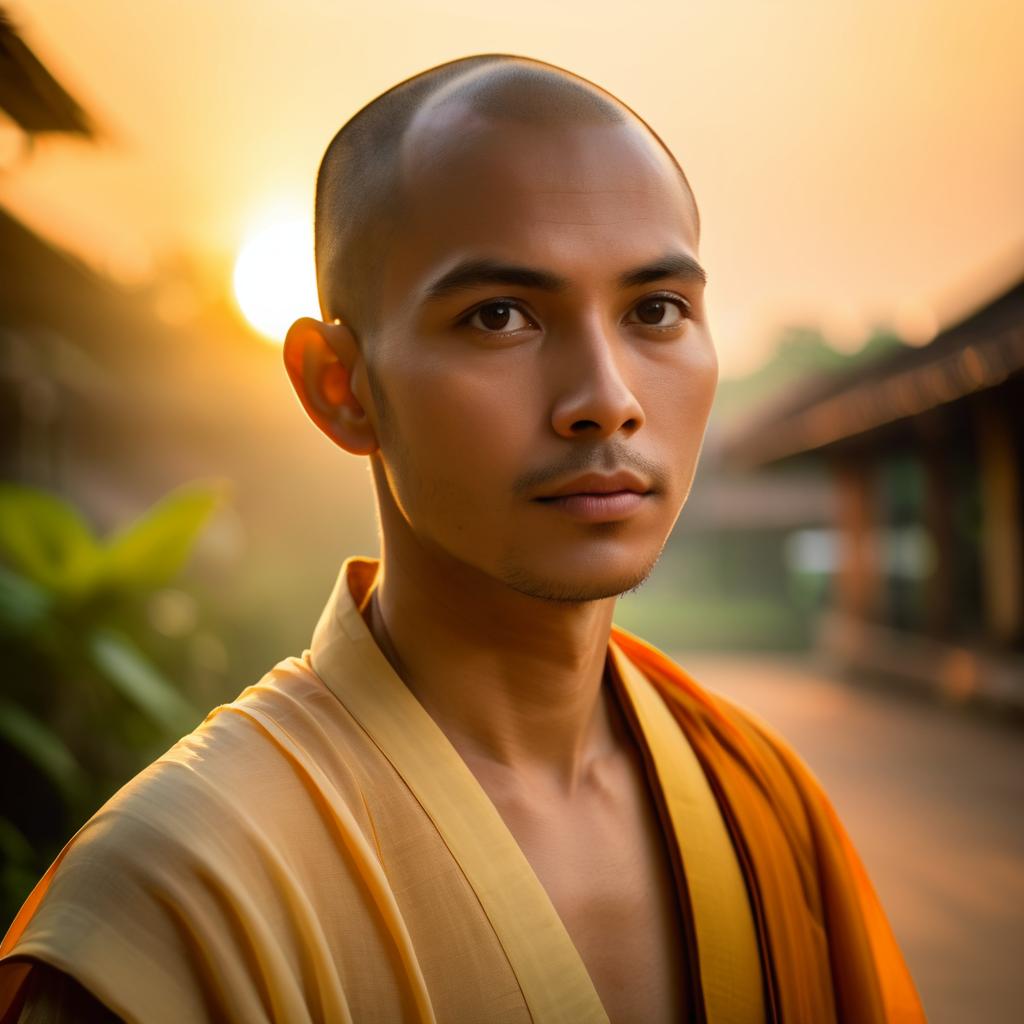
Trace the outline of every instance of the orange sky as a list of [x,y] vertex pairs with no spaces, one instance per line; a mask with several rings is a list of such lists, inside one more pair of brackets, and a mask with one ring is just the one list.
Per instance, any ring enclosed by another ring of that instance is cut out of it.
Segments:
[[310,211],[316,166],[331,135],[360,106],[396,81],[442,61],[475,52],[517,52],[552,62],[591,78],[629,103],[657,129],[684,165],[699,199],[704,228],[701,258],[710,273],[709,309],[724,376],[744,372],[764,358],[780,323],[818,321],[841,343],[852,344],[875,321],[892,321],[921,339],[1019,275],[1024,259],[1024,4],[1010,0],[888,0],[694,3],[651,0],[596,5],[590,0],[481,5],[469,0],[383,0],[363,7],[331,0],[148,0],[144,3],[8,0],[8,11],[30,46],[108,133],[99,144],[44,137],[28,155],[0,145],[0,201],[45,234],[124,279],[142,279],[176,251],[188,253],[228,288],[228,267],[248,227],[268,206],[283,202]]

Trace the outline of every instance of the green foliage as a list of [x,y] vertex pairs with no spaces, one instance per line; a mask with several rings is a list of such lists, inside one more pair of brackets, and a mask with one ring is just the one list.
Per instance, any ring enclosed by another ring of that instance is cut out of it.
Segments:
[[66,840],[118,786],[201,720],[201,713],[159,667],[154,652],[160,647],[141,610],[149,596],[175,579],[184,568],[205,523],[226,495],[222,484],[193,484],[170,493],[134,522],[105,539],[98,537],[72,505],[55,495],[23,485],[0,483],[0,655],[4,682],[0,699],[0,771],[15,781],[0,808],[0,911],[10,918]]
[[0,738],[18,750],[55,784],[69,802],[73,803],[81,799],[81,767],[62,739],[48,726],[19,705],[7,700],[0,700]]
[[185,489],[167,496],[140,519],[113,537],[106,547],[103,563],[103,570],[107,585],[134,591],[157,588],[170,582],[180,571],[202,526],[221,499],[217,491],[205,489]]
[[167,584],[179,573],[203,524],[221,500],[222,490],[209,487],[187,487],[168,495],[137,520],[101,545],[72,505],[53,495],[21,484],[0,484],[0,555],[21,577],[60,598],[83,601],[103,591],[133,595]]
[[20,485],[7,483],[0,485],[0,554],[22,578],[56,595],[72,597],[84,594],[93,586],[101,559],[99,545],[75,509],[65,502],[47,493]]
[[5,568],[0,565],[0,631],[18,634],[28,633],[39,627],[51,610],[52,604],[51,595],[44,588]]
[[128,637],[111,629],[96,628],[88,638],[92,662],[113,688],[169,734],[186,732],[194,725],[195,712],[173,687],[132,643]]
[[802,386],[808,381],[836,376],[852,368],[870,364],[887,357],[905,344],[898,335],[882,327],[874,329],[857,351],[846,353],[832,346],[823,332],[814,327],[794,325],[785,328],[778,335],[770,357],[756,370],[742,377],[724,378],[719,382],[714,406],[716,419],[726,424],[751,412],[767,401],[774,401],[796,386]]
[[639,635],[671,655],[684,655],[686,651],[711,650],[799,650],[805,648],[808,637],[806,620],[788,601],[728,594],[713,595],[704,593],[699,598],[684,596],[635,596],[619,600],[615,615],[615,623]]

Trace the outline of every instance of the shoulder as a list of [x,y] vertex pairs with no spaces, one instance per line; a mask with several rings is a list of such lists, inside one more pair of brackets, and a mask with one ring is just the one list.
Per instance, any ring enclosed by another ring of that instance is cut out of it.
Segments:
[[[352,763],[358,758],[345,710],[301,658],[288,658],[229,703],[214,708],[198,726],[126,783],[74,834],[24,904],[0,947],[0,974],[18,957],[44,961],[68,972],[122,1014],[144,1008],[147,1021],[219,1019],[207,1006],[209,978],[235,965],[243,978],[254,941],[268,964],[284,963],[276,945],[289,943],[300,918],[312,911],[331,844],[362,841],[364,807]],[[338,893],[359,885],[354,878],[331,880]],[[257,999],[236,977],[237,999]],[[0,1017],[9,995],[0,982]],[[255,1001],[243,1019],[260,1019]]]
[[362,808],[356,769],[361,755],[360,736],[345,708],[315,674],[305,659],[292,657],[279,662],[256,683],[245,688],[233,701],[214,707],[201,723],[125,784],[83,827],[80,842],[91,851],[90,862],[100,853],[123,865],[129,859],[147,873],[152,865],[185,864],[208,873],[212,865],[235,864],[253,856],[255,848],[286,852],[294,846],[296,833],[308,832],[313,820],[322,818],[324,802]]
[[293,800],[312,789],[329,787],[343,796],[347,792],[348,768],[357,755],[354,744],[345,738],[350,729],[347,712],[301,657],[281,660],[256,683],[245,688],[233,701],[212,708],[202,722],[126,783],[96,815],[130,832],[144,826],[164,834],[187,835],[197,841],[211,824],[211,815],[226,822],[245,819],[257,823],[298,811],[302,802]]
[[809,779],[816,782],[807,766],[788,740],[766,720],[744,704],[699,681],[663,651],[624,630],[616,629],[616,640],[667,699],[680,710],[684,718],[701,729],[721,752],[731,755],[734,760],[748,762],[750,767],[766,766],[800,778],[793,780],[802,784]]
[[[750,820],[774,821],[781,829],[803,877],[805,893],[815,888],[814,878],[820,872],[821,847],[848,846],[845,829],[822,782],[791,742],[763,717],[748,707],[716,691],[705,689],[711,710],[704,719],[714,736],[719,756],[713,759],[719,766],[730,764],[732,778],[742,777],[744,783],[731,786],[736,806],[760,810]],[[758,841],[763,841],[764,835],[758,832]]]
[[618,629],[616,639],[670,705],[682,729],[701,760],[706,772],[745,807],[759,806],[783,823],[793,843],[807,851],[811,843],[809,810],[828,806],[823,786],[790,742],[766,720],[743,704],[698,681],[667,654],[635,636]]
[[716,691],[708,690],[709,696],[722,716],[738,730],[757,754],[762,764],[776,775],[780,786],[784,784],[795,791],[824,793],[823,786],[803,757],[786,737],[764,718],[747,706]]
[[280,738],[289,734],[289,722],[311,713],[305,704],[316,697],[315,681],[309,678],[298,658],[281,662],[254,684],[246,687],[233,701],[213,707],[196,727],[180,738],[126,782],[94,813],[64,849],[68,857],[79,848],[112,852],[114,847],[124,847],[136,854],[148,845],[147,837],[164,842],[187,837],[190,843],[201,840],[213,817],[229,817],[255,810],[271,796],[276,779],[285,772],[286,755]]

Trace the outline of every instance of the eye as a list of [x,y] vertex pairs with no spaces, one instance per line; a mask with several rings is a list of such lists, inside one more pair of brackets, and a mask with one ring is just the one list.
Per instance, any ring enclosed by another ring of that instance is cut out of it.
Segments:
[[662,295],[648,296],[633,307],[641,324],[662,329],[678,327],[689,315],[690,307],[686,301],[676,296]]
[[479,307],[465,318],[462,323],[488,333],[512,333],[535,325],[513,301],[492,301]]

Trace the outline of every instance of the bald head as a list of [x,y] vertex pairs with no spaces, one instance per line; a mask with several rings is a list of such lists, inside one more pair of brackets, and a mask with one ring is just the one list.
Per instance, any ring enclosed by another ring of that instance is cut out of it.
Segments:
[[627,106],[592,83],[555,66],[526,58],[501,53],[462,58],[433,68],[401,82],[366,105],[339,130],[327,148],[318,172],[315,206],[315,260],[322,319],[342,319],[360,338],[371,335],[378,325],[378,287],[389,252],[398,242],[411,191],[415,191],[417,167],[436,159],[444,148],[467,142],[474,124],[505,120],[539,126],[638,124],[667,153],[682,179],[697,219],[696,205],[681,167],[653,130]]

